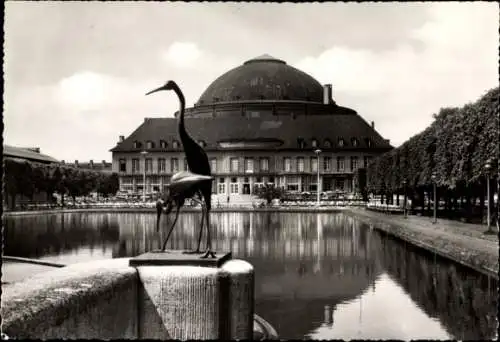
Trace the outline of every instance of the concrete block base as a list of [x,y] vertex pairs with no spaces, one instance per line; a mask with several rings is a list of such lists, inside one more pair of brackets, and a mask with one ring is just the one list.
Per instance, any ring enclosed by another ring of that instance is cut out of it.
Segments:
[[253,331],[254,285],[254,274],[253,267],[247,262],[240,260],[228,260],[219,267],[183,266],[137,266],[140,282],[139,287],[138,306],[139,338],[158,339],[251,339]]

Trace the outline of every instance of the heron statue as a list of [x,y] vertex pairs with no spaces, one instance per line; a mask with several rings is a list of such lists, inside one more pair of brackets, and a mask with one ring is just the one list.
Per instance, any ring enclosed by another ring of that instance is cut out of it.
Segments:
[[215,259],[215,253],[211,248],[210,225],[211,195],[212,184],[213,178],[211,174],[210,165],[207,154],[201,146],[187,133],[184,122],[185,106],[185,99],[183,94],[178,85],[173,81],[169,81],[162,86],[147,93],[147,95],[160,91],[171,90],[175,92],[179,99],[180,107],[178,126],[178,130],[180,138],[184,151],[189,171],[189,173],[184,172],[175,174],[172,178],[166,194],[164,203],[157,203],[157,229],[159,229],[159,223],[164,206],[168,214],[172,209],[172,205],[176,205],[177,209],[177,215],[164,243],[162,251],[164,251],[170,234],[174,227],[177,219],[180,208],[184,203],[185,199],[192,198],[196,201],[202,204],[202,219],[197,248],[190,253],[201,253],[200,248],[201,238],[203,230],[203,221],[205,221],[207,232],[207,249],[201,258],[206,258],[210,256]]

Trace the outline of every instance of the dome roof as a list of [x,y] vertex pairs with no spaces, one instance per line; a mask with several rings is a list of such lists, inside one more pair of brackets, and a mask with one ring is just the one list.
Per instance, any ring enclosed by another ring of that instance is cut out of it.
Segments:
[[218,102],[265,100],[298,101],[318,102],[321,103],[323,98],[323,87],[319,82],[309,75],[293,67],[287,65],[285,61],[277,59],[268,55],[264,55],[247,61],[244,64],[229,71],[217,78],[203,93],[198,101],[197,105],[205,105]]

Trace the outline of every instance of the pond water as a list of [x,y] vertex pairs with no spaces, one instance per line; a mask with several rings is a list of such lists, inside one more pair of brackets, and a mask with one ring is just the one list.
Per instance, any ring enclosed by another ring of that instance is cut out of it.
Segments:
[[[211,213],[213,245],[217,250],[231,250],[234,258],[245,259],[254,266],[256,277],[256,312],[274,326],[282,339],[490,339],[496,337],[497,297],[497,280],[421,251],[375,230],[355,217],[341,213],[246,213]],[[158,248],[161,238],[155,231],[155,213],[58,213],[4,218],[4,255],[36,258],[69,264],[84,261],[133,256]],[[197,238],[200,213],[182,213],[167,248],[178,249],[192,249]]]

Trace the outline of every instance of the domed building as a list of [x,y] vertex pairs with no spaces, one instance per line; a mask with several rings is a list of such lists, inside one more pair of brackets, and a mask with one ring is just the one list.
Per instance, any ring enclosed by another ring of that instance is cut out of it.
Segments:
[[[352,109],[340,106],[332,99],[332,85],[322,85],[313,77],[267,54],[247,61],[222,75],[210,84],[192,108],[186,108],[185,121],[188,132],[207,152],[215,179],[212,192],[225,196],[236,194],[252,194],[256,186],[272,183],[291,192],[316,192],[318,166],[320,174],[319,191],[339,190],[349,193],[355,191],[354,176],[357,169],[366,165],[369,159],[391,149],[392,145],[375,131],[373,123],[369,124]],[[113,170],[119,174],[121,191],[142,193],[144,168],[146,172],[146,189],[148,193],[162,190],[173,173],[188,169],[177,130],[177,111],[174,118],[148,118],[128,137],[121,136],[116,146],[111,149],[113,157]]]

